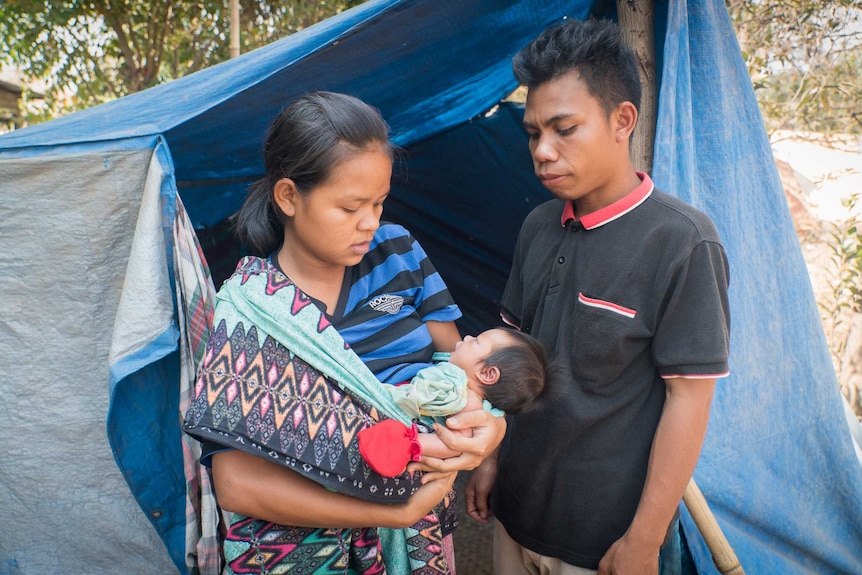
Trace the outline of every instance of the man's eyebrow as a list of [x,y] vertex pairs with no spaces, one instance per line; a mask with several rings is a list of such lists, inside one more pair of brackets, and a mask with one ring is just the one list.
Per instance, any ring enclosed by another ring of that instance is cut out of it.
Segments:
[[[562,113],[554,116],[541,123],[545,126],[549,126],[561,120],[566,119],[574,115],[573,113]],[[521,125],[525,128],[534,128],[539,127],[535,124],[527,121],[523,121]]]

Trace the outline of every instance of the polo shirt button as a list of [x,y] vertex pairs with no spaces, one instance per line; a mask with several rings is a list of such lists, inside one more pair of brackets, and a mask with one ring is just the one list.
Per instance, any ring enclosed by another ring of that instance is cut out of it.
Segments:
[[558,263],[561,264],[565,263],[566,258],[563,256],[562,256],[558,258]]

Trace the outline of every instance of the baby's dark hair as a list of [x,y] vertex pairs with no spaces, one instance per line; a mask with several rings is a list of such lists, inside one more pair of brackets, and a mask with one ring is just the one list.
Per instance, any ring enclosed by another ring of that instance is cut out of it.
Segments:
[[507,335],[511,344],[495,349],[484,361],[485,365],[497,367],[501,373],[496,384],[483,387],[484,398],[496,408],[503,410],[508,414],[522,413],[531,409],[544,390],[548,379],[548,355],[542,343],[531,335],[510,328],[501,328]]
[[571,72],[578,72],[592,96],[599,100],[607,115],[623,102],[628,100],[639,110],[642,90],[637,61],[633,51],[624,41],[619,27],[610,20],[585,20],[569,19],[562,23],[547,29],[517,53],[513,60],[513,72],[518,81],[529,88],[533,88]]

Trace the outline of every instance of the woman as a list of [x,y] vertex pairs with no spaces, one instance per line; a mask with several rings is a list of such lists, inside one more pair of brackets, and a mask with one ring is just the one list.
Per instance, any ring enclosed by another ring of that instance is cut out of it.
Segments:
[[[460,312],[419,244],[400,226],[380,222],[384,201],[389,193],[393,155],[386,124],[375,109],[350,96],[321,92],[305,95],[283,111],[270,128],[264,148],[266,178],[253,185],[236,221],[238,238],[262,258],[245,259],[219,293],[216,314],[232,292],[242,301],[253,282],[264,276],[262,302],[289,284],[292,313],[314,303],[321,335],[336,333],[380,381],[391,384],[405,381],[430,364],[433,351],[450,351],[461,338],[454,323]],[[231,416],[231,380],[219,366],[218,345],[232,348],[224,365],[257,361],[256,355],[270,353],[260,364],[271,368],[274,382],[289,372],[291,382],[307,378],[306,365],[290,360],[279,363],[272,357],[291,356],[266,341],[258,348],[256,330],[248,357],[233,332],[220,334],[216,325],[200,377],[197,403],[187,416],[187,432],[239,449],[229,449],[206,442],[203,459],[210,459],[219,506],[234,513],[225,543],[227,571],[279,573],[302,567],[313,573],[382,573],[382,560],[391,574],[405,572],[403,558],[387,557],[395,539],[428,540],[421,569],[431,573],[452,573],[451,534],[439,546],[433,538],[445,531],[445,517],[428,512],[450,492],[457,469],[473,469],[496,447],[505,431],[505,422],[480,410],[459,416],[458,428],[473,427],[472,439],[439,430],[441,437],[461,456],[431,463],[438,472],[426,474],[416,492],[402,503],[380,503],[400,489],[341,471],[355,468],[351,423],[325,433],[307,423],[317,406],[340,402],[325,416],[327,425],[338,425],[337,415],[369,407],[358,400],[345,407],[341,384],[326,376],[336,388],[323,402],[310,396],[289,399],[276,385],[256,387],[266,400]],[[222,430],[203,434],[201,421],[210,422],[214,412],[225,430],[241,425],[257,434],[261,446],[282,445],[282,450],[250,446],[248,436],[235,440]],[[307,337],[297,337],[293,326],[282,331],[300,347],[317,345],[318,334],[312,330]],[[413,526],[412,536],[383,530],[385,552],[381,561],[376,530],[367,526],[398,529]],[[299,400],[297,410],[267,419],[281,401]],[[313,454],[314,461],[284,461],[300,451]],[[347,346],[335,344],[329,348],[336,355]],[[252,332],[238,320],[242,337]],[[312,382],[320,375],[311,368]],[[270,331],[280,331],[272,321]]]

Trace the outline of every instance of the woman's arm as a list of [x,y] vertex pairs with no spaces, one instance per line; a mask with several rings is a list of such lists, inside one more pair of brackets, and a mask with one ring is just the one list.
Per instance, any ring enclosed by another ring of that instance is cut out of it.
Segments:
[[214,454],[212,459],[215,490],[219,504],[223,509],[275,523],[305,527],[377,527],[402,528],[415,524],[448,494],[452,487],[456,474],[452,473],[424,484],[405,504],[373,503],[331,491],[292,471],[262,458],[233,449]]
[[441,352],[450,352],[454,350],[456,344],[462,339],[456,325],[453,321],[444,322],[432,321],[427,321],[425,324],[431,336],[433,344],[435,350]]

